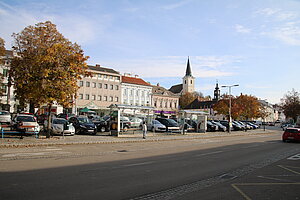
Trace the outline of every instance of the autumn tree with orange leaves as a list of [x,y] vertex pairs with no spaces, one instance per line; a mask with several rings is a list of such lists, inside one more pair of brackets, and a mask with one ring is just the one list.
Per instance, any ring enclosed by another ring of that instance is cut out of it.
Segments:
[[[261,117],[262,106],[256,97],[251,95],[245,95],[241,94],[240,96],[234,97],[236,96],[231,96],[231,115],[233,119],[240,120],[249,120],[249,119]],[[226,116],[230,115],[229,114],[229,96],[227,95],[223,95],[221,99],[218,103],[214,105],[214,109],[218,114],[222,114]]]
[[[77,92],[79,88],[76,82],[84,76],[89,76],[90,74],[86,71],[88,67],[86,63],[88,57],[84,55],[83,51],[79,45],[68,40],[56,29],[56,25],[48,21],[39,23],[34,26],[29,26],[19,33],[15,33],[12,35],[14,39],[14,44],[13,49],[17,52],[19,56],[13,58],[11,65],[10,73],[15,89],[16,98],[25,103],[29,103],[32,111],[34,107],[45,104],[47,104],[50,111],[53,103],[56,102],[63,106],[69,106],[72,102],[74,96]],[[50,117],[48,117],[48,129],[50,126]],[[49,132],[46,136],[49,137]]]

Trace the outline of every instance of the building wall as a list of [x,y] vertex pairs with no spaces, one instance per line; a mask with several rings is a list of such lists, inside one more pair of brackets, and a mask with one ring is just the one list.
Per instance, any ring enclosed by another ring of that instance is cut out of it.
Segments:
[[194,86],[195,78],[191,76],[184,76],[183,79],[183,90],[182,92],[183,94],[187,92],[192,93],[195,91],[194,88]]
[[9,110],[11,113],[16,112],[17,112],[17,103],[15,99],[14,92],[14,88],[12,84],[10,88],[8,85],[8,72],[10,68],[11,59],[16,55],[14,52],[10,51],[5,51],[7,52],[6,56],[3,56],[2,59],[4,59],[4,63],[2,65],[0,62],[0,73],[3,74],[4,78],[3,79],[4,86],[3,87],[4,91],[4,95],[2,96],[0,96],[0,103],[3,104],[9,104],[10,106]]
[[139,85],[127,83],[122,83],[121,86],[122,90],[121,99],[121,104],[129,105],[144,106],[151,106],[151,95],[152,87],[150,86]]
[[91,109],[105,109],[112,104],[121,104],[121,75],[117,74],[100,71],[92,70],[87,70],[93,73],[93,77],[85,77],[81,80],[77,81],[80,88],[77,94],[78,96],[76,100],[76,108],[82,108],[87,107]]
[[178,112],[179,102],[179,97],[177,96],[168,96],[153,94],[153,101],[152,105],[154,108],[154,112],[157,114],[161,113],[161,112],[168,115],[173,115],[177,113]]

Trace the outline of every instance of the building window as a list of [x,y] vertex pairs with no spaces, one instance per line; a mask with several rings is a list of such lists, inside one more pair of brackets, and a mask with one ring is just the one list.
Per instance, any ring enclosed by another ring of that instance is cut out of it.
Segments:
[[168,106],[168,103],[166,101],[165,103],[165,108],[169,107]]
[[96,89],[96,83],[94,81],[92,84],[94,89],[95,87]]
[[101,78],[103,76],[100,74],[98,74],[98,78]]
[[85,97],[86,100],[89,100],[89,94],[86,94]]
[[83,99],[83,94],[79,94],[79,99]]
[[102,83],[98,83],[98,88],[102,88]]
[[107,96],[104,96],[104,101],[107,101]]
[[113,76],[111,76],[108,78],[112,80],[113,78]]
[[116,90],[119,90],[119,86],[117,84],[115,87]]
[[157,106],[157,102],[155,100],[154,105],[155,108]]
[[92,100],[96,100],[96,95],[92,95]]
[[84,83],[83,81],[80,81],[79,86],[82,87],[83,87]]
[[176,108],[177,108],[177,104],[176,101],[174,105],[175,107]]
[[113,98],[114,97],[110,96],[110,102],[113,102]]
[[90,82],[87,81],[86,83],[86,87],[90,87]]
[[136,94],[137,98],[139,95],[139,91],[137,89]]
[[104,78],[107,79],[107,75],[104,75]]
[[115,102],[118,102],[118,97],[115,97]]
[[108,89],[108,84],[104,84],[104,89]]
[[133,90],[130,90],[130,96],[133,96]]
[[172,102],[170,102],[170,108],[172,108]]
[[120,79],[120,77],[116,77],[115,79],[119,81]]
[[192,85],[192,81],[191,79],[191,83]]
[[162,109],[163,105],[162,100],[160,103],[160,106]]
[[98,99],[96,100],[101,101],[101,95],[98,95]]
[[110,90],[113,90],[113,85],[110,85]]

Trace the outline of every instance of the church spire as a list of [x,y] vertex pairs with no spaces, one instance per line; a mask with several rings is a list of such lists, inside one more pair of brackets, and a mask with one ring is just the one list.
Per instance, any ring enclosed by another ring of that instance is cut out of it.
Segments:
[[190,64],[189,60],[189,56],[188,58],[186,72],[186,76],[192,76]]

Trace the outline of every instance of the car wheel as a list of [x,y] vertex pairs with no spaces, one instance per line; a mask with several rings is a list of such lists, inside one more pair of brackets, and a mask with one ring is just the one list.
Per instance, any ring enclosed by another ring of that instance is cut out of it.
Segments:
[[151,131],[154,132],[154,127],[153,128],[152,126]]
[[105,130],[106,130],[104,126],[103,125],[100,129],[100,132],[105,132]]

